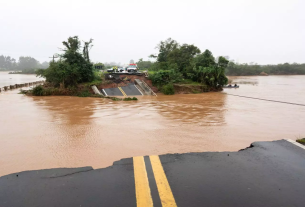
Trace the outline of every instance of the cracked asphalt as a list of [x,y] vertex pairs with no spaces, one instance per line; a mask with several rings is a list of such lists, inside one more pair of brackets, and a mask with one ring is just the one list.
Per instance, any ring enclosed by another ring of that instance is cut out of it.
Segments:
[[269,142],[255,142],[249,148],[236,152],[209,152],[178,154],[169,154],[157,156],[147,156],[123,159],[106,168],[100,169],[91,169],[93,167],[54,169],[21,172],[0,177],[0,207],[39,206],[50,207],[59,206],[181,206],[191,207],[196,206],[232,206],[236,207],[241,206],[269,206],[304,206],[305,200],[304,194],[305,178],[305,149],[285,140]]

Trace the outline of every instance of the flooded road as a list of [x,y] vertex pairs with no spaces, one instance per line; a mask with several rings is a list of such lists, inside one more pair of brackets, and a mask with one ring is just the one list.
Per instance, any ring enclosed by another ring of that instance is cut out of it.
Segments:
[[0,88],[3,88],[1,87],[17,84],[19,84],[32,82],[40,80],[43,80],[43,78],[39,78],[32,74],[8,74],[8,72],[6,72],[0,71]]
[[0,93],[0,176],[20,171],[49,168],[91,166],[98,168],[110,166],[114,161],[133,156],[172,153],[177,153],[211,151],[235,151],[249,146],[251,142],[305,137],[305,107],[238,97],[226,94],[240,95],[305,104],[305,76],[271,76],[267,77],[229,77],[240,85],[240,89],[226,89],[222,92],[212,93],[150,97],[140,97],[138,101],[126,102],[114,102],[108,99],[69,97],[30,97],[18,94],[18,90],[9,91]]

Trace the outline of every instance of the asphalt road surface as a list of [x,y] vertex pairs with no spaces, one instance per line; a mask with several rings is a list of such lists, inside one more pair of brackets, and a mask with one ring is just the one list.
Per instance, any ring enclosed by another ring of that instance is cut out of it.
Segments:
[[121,88],[125,93],[127,96],[140,96],[142,95],[140,91],[138,90],[134,84],[131,84],[127,86],[122,86]]
[[189,207],[198,206],[219,207],[226,206],[243,207],[247,206],[254,207],[305,206],[304,188],[305,184],[305,149],[285,140],[270,142],[255,142],[250,147],[238,152],[212,152],[177,154],[171,154],[156,156],[149,156],[129,158],[118,161],[108,168],[94,170],[90,167],[70,169],[54,169],[22,172],[0,177],[0,207],[39,206],[49,207],[74,206],[162,206],[182,206]]
[[[104,95],[109,96],[123,96],[123,93],[118,89],[120,88],[108,88],[106,89],[102,89],[107,93]],[[103,90],[102,92],[104,93]]]
[[134,84],[129,84],[131,85],[120,87],[115,88],[111,88],[103,89],[102,92],[103,94],[109,96],[140,96],[142,95],[140,91],[138,90]]

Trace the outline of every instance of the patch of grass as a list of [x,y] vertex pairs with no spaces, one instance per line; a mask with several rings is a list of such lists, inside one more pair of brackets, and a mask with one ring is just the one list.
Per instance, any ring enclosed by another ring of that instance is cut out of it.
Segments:
[[110,99],[114,101],[122,101],[123,99],[115,97],[104,97]]
[[132,97],[126,97],[128,98],[124,98],[123,101],[130,101],[139,100],[135,97],[131,98]]
[[301,144],[305,145],[305,138],[301,138],[303,139],[297,139],[296,141]]
[[193,81],[194,80],[186,79],[182,79],[184,80],[178,83],[179,84],[184,84],[191,85],[195,85],[196,86],[201,85],[201,83]]
[[151,75],[155,74],[157,72],[155,71],[148,71],[148,74]]
[[98,86],[98,85],[102,84],[103,81],[101,80],[94,80],[94,81],[83,84],[85,85],[83,86],[90,87],[94,85]]

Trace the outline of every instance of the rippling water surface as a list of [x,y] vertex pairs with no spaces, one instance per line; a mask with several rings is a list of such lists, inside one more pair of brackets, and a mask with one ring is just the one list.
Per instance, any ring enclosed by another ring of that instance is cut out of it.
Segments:
[[237,97],[228,94],[239,95],[305,104],[305,76],[271,76],[267,77],[230,77],[242,87],[238,89],[226,89],[222,92],[198,94],[149,97],[140,97],[138,101],[128,102],[114,102],[107,99],[68,97],[30,97],[18,94],[17,90],[0,93],[0,175],[21,171],[48,168],[90,166],[97,168],[109,166],[115,161],[124,158],[142,155],[210,151],[235,151],[249,146],[251,142],[303,137],[305,137],[305,107]]

